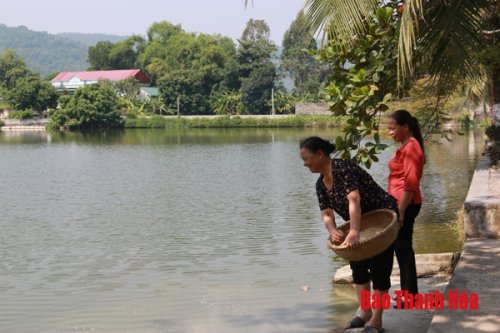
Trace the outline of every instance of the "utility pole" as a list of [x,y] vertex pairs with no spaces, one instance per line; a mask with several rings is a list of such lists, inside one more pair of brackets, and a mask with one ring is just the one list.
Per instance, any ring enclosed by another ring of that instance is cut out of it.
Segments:
[[177,96],[177,115],[179,118],[180,114],[180,96]]
[[275,115],[275,111],[274,96],[274,88],[272,88],[272,115]]

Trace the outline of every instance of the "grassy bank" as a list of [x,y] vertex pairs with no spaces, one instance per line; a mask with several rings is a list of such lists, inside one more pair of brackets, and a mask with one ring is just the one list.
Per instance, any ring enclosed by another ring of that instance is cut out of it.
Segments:
[[270,128],[287,127],[291,128],[318,127],[336,127],[341,126],[341,120],[332,116],[289,116],[285,117],[279,116],[263,118],[257,117],[220,116],[193,118],[174,117],[151,116],[153,117],[128,118],[125,122],[125,128]]

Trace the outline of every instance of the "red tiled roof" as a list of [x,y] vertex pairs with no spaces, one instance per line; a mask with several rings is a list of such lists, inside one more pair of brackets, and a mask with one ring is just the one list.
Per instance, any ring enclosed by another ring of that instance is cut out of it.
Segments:
[[95,71],[66,72],[59,73],[56,77],[51,80],[51,82],[65,82],[76,76],[83,81],[94,81],[105,80],[116,81],[126,79],[130,77],[135,77],[141,82],[145,83],[149,83],[149,79],[145,75],[140,69],[131,69],[129,70],[117,70]]

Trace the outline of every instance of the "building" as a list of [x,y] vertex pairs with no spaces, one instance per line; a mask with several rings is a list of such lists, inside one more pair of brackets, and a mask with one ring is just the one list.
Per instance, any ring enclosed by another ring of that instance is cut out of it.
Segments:
[[155,98],[159,97],[159,89],[156,87],[140,87],[140,91],[138,96],[137,97],[138,99],[147,101],[151,99],[151,98]]
[[114,82],[131,78],[136,79],[140,87],[146,87],[150,85],[150,80],[142,70],[138,69],[131,69],[127,70],[116,70],[94,71],[68,72],[61,72],[56,77],[51,80],[51,84],[57,89],[72,92],[81,87],[88,85],[97,83],[100,81],[108,80]]
[[297,103],[295,106],[295,114],[298,115],[332,115],[332,113],[329,109],[329,107],[327,103],[321,102],[319,103]]

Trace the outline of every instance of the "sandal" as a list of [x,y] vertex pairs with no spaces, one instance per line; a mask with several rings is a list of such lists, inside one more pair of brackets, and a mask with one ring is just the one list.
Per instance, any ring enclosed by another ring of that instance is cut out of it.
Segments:
[[380,328],[373,326],[368,325],[364,327],[364,329],[360,332],[363,333],[381,333],[385,332],[385,329],[381,327],[382,328]]
[[345,329],[361,328],[365,326],[365,322],[361,317],[357,316],[356,316],[349,322],[348,322],[344,328]]

